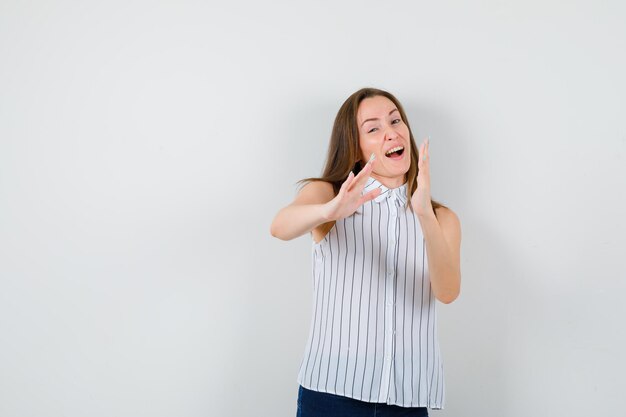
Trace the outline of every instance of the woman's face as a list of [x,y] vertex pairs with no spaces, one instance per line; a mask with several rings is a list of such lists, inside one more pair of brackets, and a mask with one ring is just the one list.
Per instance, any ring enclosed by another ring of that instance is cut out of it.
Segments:
[[367,162],[373,152],[376,159],[371,176],[378,180],[387,187],[394,188],[402,185],[405,181],[405,175],[409,170],[411,161],[410,152],[410,140],[409,129],[402,119],[400,113],[392,101],[382,95],[365,99],[360,103],[357,113],[357,119],[362,162]]

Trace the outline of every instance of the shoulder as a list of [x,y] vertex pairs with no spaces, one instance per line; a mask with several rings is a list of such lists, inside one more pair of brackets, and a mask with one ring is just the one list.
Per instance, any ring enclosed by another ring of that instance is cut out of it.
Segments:
[[451,235],[456,235],[460,240],[461,231],[461,227],[459,218],[456,213],[452,210],[446,207],[438,207],[435,211],[437,219],[442,229],[446,234]]
[[324,181],[318,181],[310,181],[302,187],[297,196],[294,202],[296,204],[322,204],[332,200],[335,196],[333,187],[331,183]]
[[442,221],[451,222],[455,222],[460,223],[460,221],[457,215],[454,211],[447,207],[441,207],[436,208],[435,210],[436,215],[438,219],[438,220]]

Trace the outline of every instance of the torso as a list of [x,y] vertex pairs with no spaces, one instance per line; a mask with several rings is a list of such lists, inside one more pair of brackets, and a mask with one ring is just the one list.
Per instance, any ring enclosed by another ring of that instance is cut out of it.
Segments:
[[[382,402],[408,407],[427,406],[434,409],[443,407],[444,397],[443,367],[438,345],[436,303],[431,289],[423,235],[417,216],[406,208],[406,188],[402,189],[385,190],[377,200],[365,203],[351,216],[318,226],[313,232],[313,270],[314,288],[311,330],[298,380],[303,387],[371,402]],[[364,193],[381,184],[370,179]]]

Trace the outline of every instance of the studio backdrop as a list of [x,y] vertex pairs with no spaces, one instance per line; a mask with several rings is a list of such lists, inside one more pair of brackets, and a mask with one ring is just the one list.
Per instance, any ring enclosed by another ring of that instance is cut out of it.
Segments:
[[625,290],[626,214],[626,4],[621,1],[270,1],[35,1],[4,1],[0,3],[0,409],[1,417],[294,416],[298,375],[312,314],[311,238],[307,235],[285,243],[270,236],[269,227],[276,212],[295,198],[298,179],[320,175],[335,114],[348,95],[366,85],[391,91],[404,104],[417,142],[430,135],[432,195],[457,213],[462,225],[462,294],[452,305],[437,304],[447,392],[445,408],[432,416],[620,416],[626,406],[622,380],[626,369]]

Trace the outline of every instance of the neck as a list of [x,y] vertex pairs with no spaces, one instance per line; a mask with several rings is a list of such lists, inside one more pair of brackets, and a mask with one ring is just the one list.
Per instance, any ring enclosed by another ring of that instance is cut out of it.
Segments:
[[388,188],[392,189],[397,188],[403,185],[406,181],[405,176],[393,177],[387,177],[372,173],[371,177],[375,179]]

